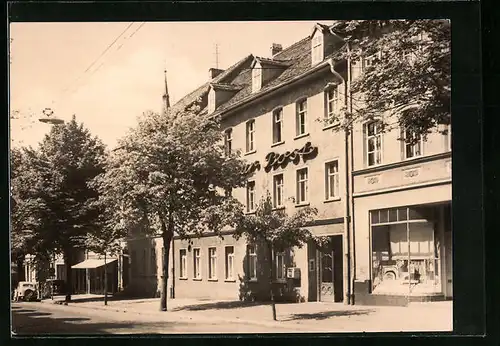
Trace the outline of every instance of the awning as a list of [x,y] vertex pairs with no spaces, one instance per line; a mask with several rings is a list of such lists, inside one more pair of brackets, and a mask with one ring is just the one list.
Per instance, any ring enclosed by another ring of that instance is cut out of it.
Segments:
[[[97,268],[105,265],[105,260],[103,259],[88,259],[84,261],[72,266],[72,269],[90,269]],[[112,263],[113,262],[117,260],[118,259],[106,259],[106,264]]]

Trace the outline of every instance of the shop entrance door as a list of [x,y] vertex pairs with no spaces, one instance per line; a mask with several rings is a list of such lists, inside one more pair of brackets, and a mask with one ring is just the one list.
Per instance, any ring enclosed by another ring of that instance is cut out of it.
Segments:
[[319,300],[327,302],[341,302],[343,299],[343,267],[342,244],[342,235],[338,235],[336,236],[330,236],[330,242],[324,248],[319,251],[319,267],[320,271],[319,276]]

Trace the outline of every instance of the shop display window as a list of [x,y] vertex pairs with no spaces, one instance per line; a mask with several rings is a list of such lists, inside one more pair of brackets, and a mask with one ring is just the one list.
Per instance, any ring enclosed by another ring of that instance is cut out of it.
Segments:
[[414,208],[397,208],[372,211],[370,216],[371,222],[372,280],[372,293],[403,294],[410,294],[415,295],[437,293],[441,293],[440,274],[440,236],[434,217],[434,210],[429,207],[416,207]]

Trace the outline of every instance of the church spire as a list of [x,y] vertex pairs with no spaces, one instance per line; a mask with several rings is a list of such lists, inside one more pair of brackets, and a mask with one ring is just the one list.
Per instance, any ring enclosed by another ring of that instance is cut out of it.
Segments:
[[170,103],[168,90],[167,77],[167,71],[165,68],[164,72],[164,76],[165,80],[164,79],[165,85],[165,91],[163,95],[163,111],[166,112],[170,107]]

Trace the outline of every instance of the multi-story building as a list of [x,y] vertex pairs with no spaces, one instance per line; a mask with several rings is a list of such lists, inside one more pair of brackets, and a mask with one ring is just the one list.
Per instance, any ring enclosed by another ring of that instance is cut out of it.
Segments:
[[[247,214],[253,213],[260,198],[270,192],[275,209],[283,209],[290,214],[306,206],[317,208],[319,212],[314,222],[307,227],[314,235],[330,237],[328,247],[318,248],[312,243],[299,249],[275,249],[274,285],[280,296],[311,301],[316,300],[354,302],[353,297],[358,303],[386,300],[397,301],[408,296],[451,296],[451,137],[436,131],[425,140],[411,145],[399,140],[400,135],[408,135],[404,129],[397,128],[381,133],[376,122],[355,124],[351,131],[340,130],[339,120],[341,108],[349,106],[349,86],[362,64],[354,64],[344,59],[334,59],[338,50],[345,48],[345,42],[326,25],[316,24],[309,36],[285,49],[273,43],[269,57],[248,56],[226,70],[210,69],[208,82],[178,102],[174,107],[187,107],[201,98],[202,113],[221,117],[227,150],[240,150],[247,161],[250,177],[245,188],[236,189],[231,193],[245,205]],[[171,252],[170,292],[177,297],[244,299],[265,299],[268,295],[268,259],[258,244],[248,244],[245,239],[234,240],[229,230],[223,238],[210,234],[187,241],[174,237]],[[160,238],[135,238],[128,241],[131,264],[131,289],[154,294],[159,291],[162,246]]]

